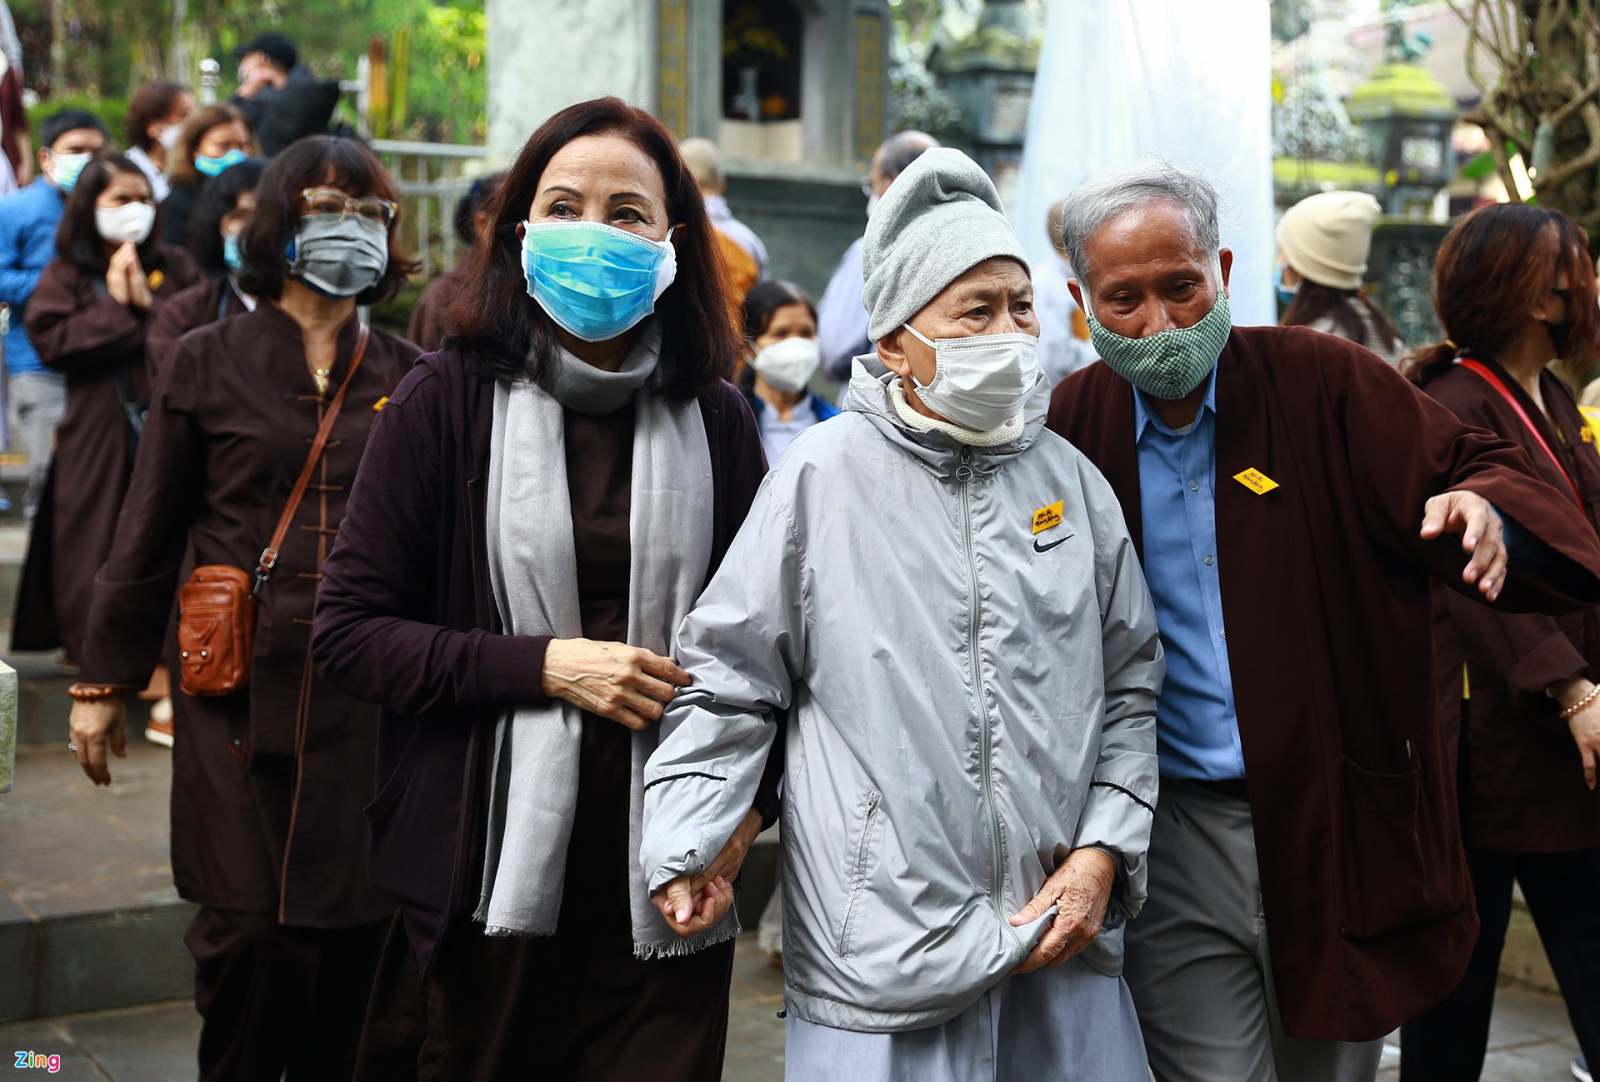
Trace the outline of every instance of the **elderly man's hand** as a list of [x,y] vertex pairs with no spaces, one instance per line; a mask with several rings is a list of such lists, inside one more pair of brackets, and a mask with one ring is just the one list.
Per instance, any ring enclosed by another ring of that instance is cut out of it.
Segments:
[[1054,905],[1057,912],[1048,929],[1029,954],[1012,972],[1021,974],[1043,967],[1060,965],[1084,949],[1099,936],[1116,877],[1116,864],[1112,857],[1098,849],[1084,848],[1073,851],[1022,911],[1010,919],[1013,926],[1026,925],[1040,918]]
[[679,876],[654,893],[652,900],[675,933],[686,938],[700,933],[713,926],[725,917],[733,902],[732,882],[738,875],[750,847],[761,828],[761,814],[752,808],[746,815],[712,863],[695,877]]
[[1504,542],[1503,523],[1498,513],[1484,497],[1472,492],[1450,491],[1430,499],[1426,504],[1421,536],[1424,540],[1432,540],[1448,532],[1462,535],[1462,549],[1472,556],[1462,576],[1464,582],[1477,584],[1480,593],[1491,602],[1497,599],[1504,587],[1508,558]]

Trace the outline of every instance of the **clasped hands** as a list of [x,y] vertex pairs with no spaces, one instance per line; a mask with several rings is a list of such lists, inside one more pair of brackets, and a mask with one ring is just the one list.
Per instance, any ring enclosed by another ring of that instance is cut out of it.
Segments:
[[[690,685],[690,676],[672,660],[637,646],[578,638],[552,640],[547,647],[542,680],[543,692],[633,730],[643,730],[658,722],[679,688]],[[695,935],[723,920],[733,902],[732,881],[736,878],[750,846],[761,827],[761,816],[751,809],[714,860],[699,875],[679,877],[654,894],[652,900],[674,931],[683,938]]]

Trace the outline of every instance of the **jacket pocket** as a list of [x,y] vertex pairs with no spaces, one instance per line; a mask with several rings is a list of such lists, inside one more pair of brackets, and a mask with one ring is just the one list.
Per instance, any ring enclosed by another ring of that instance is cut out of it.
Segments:
[[1370,937],[1416,927],[1449,915],[1457,908],[1436,834],[1438,812],[1428,803],[1421,760],[1408,740],[1409,769],[1401,774],[1377,774],[1346,758],[1343,763],[1344,838],[1339,857],[1343,917],[1340,932],[1349,937]]
[[867,793],[846,887],[846,901],[840,928],[837,953],[841,959],[850,955],[850,941],[860,901],[866,890],[870,868],[872,843],[880,809],[881,794],[875,789]]

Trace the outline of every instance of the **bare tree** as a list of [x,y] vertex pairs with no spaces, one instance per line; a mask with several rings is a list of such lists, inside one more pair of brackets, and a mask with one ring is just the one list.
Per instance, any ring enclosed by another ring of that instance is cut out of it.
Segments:
[[[1595,0],[1447,0],[1451,8],[1465,22],[1469,32],[1466,60],[1469,76],[1482,93],[1481,119],[1499,174],[1509,193],[1518,191],[1510,163],[1514,152],[1522,153],[1538,204],[1568,213],[1590,232],[1592,246],[1600,243],[1600,200],[1597,196],[1597,169],[1600,163],[1600,27]],[[1487,70],[1485,59],[1492,60],[1495,70]]]

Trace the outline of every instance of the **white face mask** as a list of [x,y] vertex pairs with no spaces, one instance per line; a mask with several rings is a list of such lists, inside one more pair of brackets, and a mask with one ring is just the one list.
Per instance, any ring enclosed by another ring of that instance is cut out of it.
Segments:
[[170,152],[175,149],[177,143],[182,133],[182,125],[175,124],[166,126],[157,138],[159,143],[166,151]]
[[1021,332],[930,340],[906,323],[906,330],[936,352],[935,378],[926,386],[911,376],[918,398],[933,412],[958,425],[981,432],[991,432],[1017,417],[1038,380],[1037,337]]
[[791,337],[779,341],[759,351],[751,363],[752,367],[775,390],[781,393],[796,393],[804,389],[820,364],[820,346],[814,338]]
[[104,241],[118,244],[130,241],[137,245],[141,243],[150,235],[156,215],[156,208],[146,203],[130,203],[114,208],[95,207],[95,219],[97,231]]

